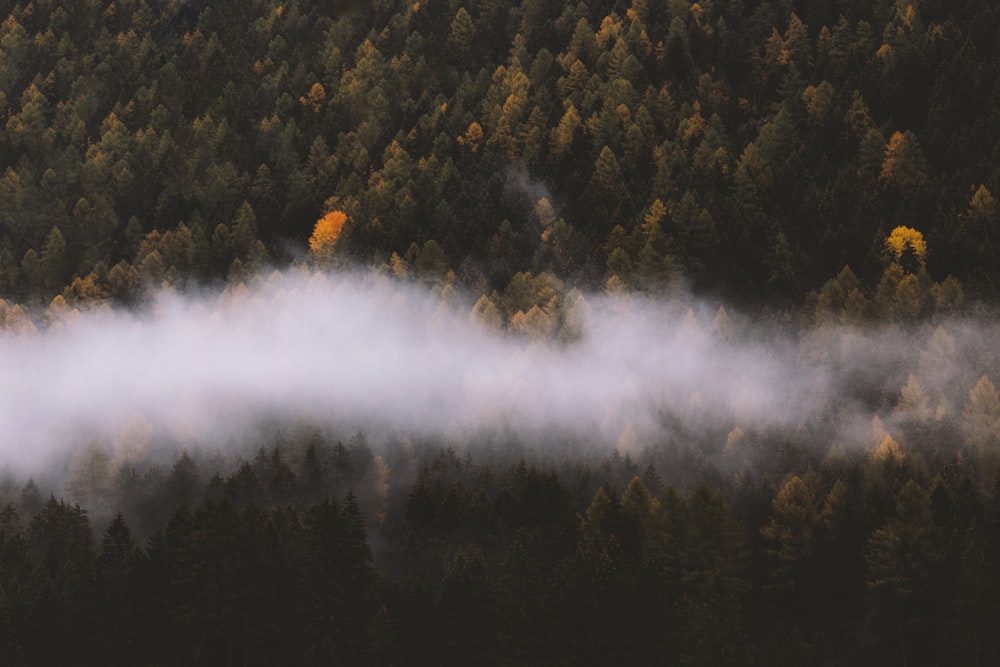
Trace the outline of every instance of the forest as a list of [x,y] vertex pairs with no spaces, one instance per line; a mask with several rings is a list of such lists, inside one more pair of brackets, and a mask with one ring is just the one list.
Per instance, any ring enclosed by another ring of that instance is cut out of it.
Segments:
[[997,300],[1000,295],[1000,6],[968,0],[408,0],[0,0],[0,518],[0,665],[264,665],[367,664],[986,665],[1000,660],[1000,357]]

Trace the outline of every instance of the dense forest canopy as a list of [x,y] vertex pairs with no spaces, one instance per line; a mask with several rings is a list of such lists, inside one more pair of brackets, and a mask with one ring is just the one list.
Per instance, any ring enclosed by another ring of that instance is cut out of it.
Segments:
[[996,349],[1000,235],[1000,6],[967,0],[580,0],[319,0],[40,0],[0,3],[0,504],[0,664],[9,665],[621,664],[997,664],[1000,656],[1000,354]]
[[9,301],[47,303],[59,293],[69,301],[134,301],[145,283],[183,285],[223,279],[240,280],[261,265],[297,258],[317,219],[334,210],[349,218],[337,255],[433,280],[450,279],[477,293],[502,292],[517,273],[551,273],[582,288],[611,284],[656,291],[677,280],[741,300],[796,304],[849,265],[871,299],[884,269],[883,241],[899,225],[920,231],[929,246],[922,286],[953,276],[974,296],[995,294],[1000,136],[996,7],[982,2],[716,1],[553,2],[488,0],[373,3],[228,1],[179,2],[4,2],[0,91],[0,295]]

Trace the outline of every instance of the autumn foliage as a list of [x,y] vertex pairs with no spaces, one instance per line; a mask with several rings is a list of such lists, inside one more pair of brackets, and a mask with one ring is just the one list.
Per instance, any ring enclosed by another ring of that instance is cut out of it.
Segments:
[[345,213],[335,210],[327,213],[316,222],[313,232],[309,239],[309,247],[315,257],[320,258],[328,256],[335,247],[343,231],[348,219]]
[[897,226],[891,233],[885,241],[886,249],[891,255],[894,261],[900,261],[908,247],[922,266],[926,256],[927,247],[921,232],[906,226]]

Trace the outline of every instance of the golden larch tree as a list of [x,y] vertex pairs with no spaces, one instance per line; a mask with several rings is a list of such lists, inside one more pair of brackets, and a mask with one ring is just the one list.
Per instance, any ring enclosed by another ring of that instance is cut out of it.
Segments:
[[327,213],[316,222],[313,232],[309,239],[309,247],[315,258],[322,263],[329,261],[348,220],[347,215],[340,210],[334,210]]
[[911,131],[901,132],[897,131],[890,138],[885,148],[879,178],[883,182],[896,185],[905,193],[912,194],[926,182],[927,163],[916,135]]
[[313,113],[318,113],[321,109],[326,100],[326,91],[324,87],[321,83],[317,82],[311,86],[307,96],[301,96],[299,99],[300,104],[312,109]]
[[478,151],[479,147],[482,142],[484,134],[481,125],[477,122],[473,121],[468,127],[464,135],[458,137],[458,142],[462,145],[467,147],[470,151],[474,153]]
[[[885,247],[893,262],[905,263],[904,257],[911,254],[913,259],[919,264],[919,268],[923,268],[926,259],[927,247],[921,232],[907,226],[896,226],[885,241]],[[904,266],[909,271],[910,267]]]

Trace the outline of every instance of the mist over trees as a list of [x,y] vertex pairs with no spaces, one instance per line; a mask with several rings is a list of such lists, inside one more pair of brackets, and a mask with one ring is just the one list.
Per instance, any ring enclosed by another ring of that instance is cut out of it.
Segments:
[[74,502],[43,497],[34,481],[2,488],[7,506],[0,518],[0,618],[4,664],[231,664],[312,664],[333,659],[359,664],[459,663],[600,664],[626,657],[641,661],[665,654],[693,664],[833,663],[837,661],[922,664],[996,658],[996,557],[995,455],[964,447],[961,457],[884,437],[877,445],[822,453],[798,441],[764,442],[752,434],[732,431],[721,448],[711,439],[653,444],[631,453],[527,448],[513,441],[461,452],[430,442],[403,441],[377,455],[362,435],[333,441],[327,431],[302,423],[269,435],[253,456],[221,463],[210,455],[184,453],[171,463],[125,462],[76,481],[75,495],[95,484],[103,501],[90,512]]
[[277,1],[273,0],[37,0],[0,5],[0,440],[0,665],[546,664],[993,664],[1000,661],[1000,356],[996,353],[1000,226],[1000,10],[987,2],[924,0],[580,0]]

